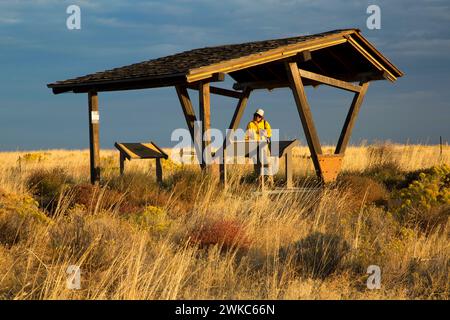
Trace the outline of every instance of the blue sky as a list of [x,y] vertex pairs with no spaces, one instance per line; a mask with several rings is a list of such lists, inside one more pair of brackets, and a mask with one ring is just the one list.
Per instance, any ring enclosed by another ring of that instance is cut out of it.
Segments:
[[[97,0],[93,1],[29,0],[0,0],[0,150],[16,150],[66,148],[88,148],[87,94],[68,94],[54,95],[45,85],[52,82],[200,47],[309,34],[340,28],[359,28],[368,39],[407,75],[394,84],[384,81],[372,82],[354,130],[352,142],[383,140],[402,142],[437,143],[440,135],[450,141],[450,2],[440,0],[408,1],[297,0],[227,1],[199,0],[151,1]],[[180,106],[173,88],[166,88],[114,93],[99,93],[102,148],[112,148],[114,141],[142,141],[151,139],[164,146],[171,146],[170,135],[173,129],[185,126]],[[299,125],[299,119],[291,93],[286,88],[270,92],[264,91],[257,92],[251,97],[245,116],[245,121],[258,106],[264,108],[273,127],[279,128],[281,138],[299,138],[304,143],[304,137]],[[333,88],[320,87],[307,90],[322,143],[335,143],[338,134],[352,97]],[[234,99],[213,96],[212,101],[212,126],[224,129],[229,121],[236,103]],[[66,25],[66,9],[71,3],[81,7],[81,30],[67,30]],[[368,30],[366,26],[366,9],[371,3],[381,7],[381,30]],[[197,102],[197,96],[192,92],[191,98]],[[231,86],[229,79],[224,85]]]

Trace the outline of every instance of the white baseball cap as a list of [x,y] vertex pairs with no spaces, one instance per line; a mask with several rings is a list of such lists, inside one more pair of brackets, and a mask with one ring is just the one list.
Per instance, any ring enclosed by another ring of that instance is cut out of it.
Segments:
[[255,113],[256,114],[261,115],[259,116],[264,117],[264,110],[262,109],[257,109]]

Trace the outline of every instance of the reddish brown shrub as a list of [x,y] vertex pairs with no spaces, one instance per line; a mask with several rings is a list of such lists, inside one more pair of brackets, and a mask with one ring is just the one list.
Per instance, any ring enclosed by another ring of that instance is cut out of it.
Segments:
[[217,245],[221,246],[222,250],[227,250],[235,248],[246,250],[250,247],[251,241],[243,226],[239,221],[233,220],[214,220],[202,225],[198,228],[194,229],[191,235],[191,239],[192,243],[196,244],[201,248]]
[[[98,210],[115,208],[117,206],[122,207],[122,196],[119,192],[95,185],[86,183],[76,185],[72,188],[73,196],[72,203],[84,206],[88,212],[93,212],[98,204]],[[100,200],[100,196],[103,198]]]

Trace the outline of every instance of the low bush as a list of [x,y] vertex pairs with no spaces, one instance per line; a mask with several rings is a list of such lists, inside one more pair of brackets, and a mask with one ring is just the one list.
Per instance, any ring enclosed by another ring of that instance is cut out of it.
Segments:
[[26,182],[28,188],[38,202],[41,208],[46,209],[49,213],[53,213],[56,208],[60,195],[64,188],[74,184],[73,178],[67,174],[65,170],[61,168],[55,168],[51,169],[40,169],[31,173]]
[[161,208],[156,206],[148,205],[143,211],[136,214],[130,216],[130,219],[141,227],[157,233],[163,232],[167,231],[167,230],[170,225],[170,221],[165,210]]
[[448,300],[450,297],[449,284],[448,277],[450,265],[447,259],[443,259],[443,257],[433,257],[425,261],[418,259],[411,259],[408,265],[408,271],[404,278],[408,284],[408,296],[412,299],[433,299]]
[[405,179],[406,173],[400,168],[398,164],[391,162],[380,164],[371,167],[363,172],[363,175],[371,178],[385,185],[387,189],[391,191],[401,185]]
[[387,190],[383,184],[371,178],[365,176],[351,175],[343,175],[340,180],[340,186],[346,190],[348,196],[347,200],[346,198],[347,206],[352,210],[359,210],[363,204],[369,204],[373,203],[379,205],[386,205],[389,198],[389,194]]
[[399,190],[398,196],[401,201],[399,207],[394,208],[394,212],[402,223],[413,226],[417,226],[423,231],[427,233],[437,229],[443,230],[447,224],[450,213],[450,168],[444,164],[443,166],[435,167],[426,172],[422,172],[418,174],[418,179],[414,181],[406,188]]
[[123,195],[116,191],[112,190],[108,187],[102,187],[87,183],[75,185],[71,190],[72,196],[71,200],[72,205],[78,205],[83,207],[86,211],[93,214],[95,210],[99,211],[106,210],[113,211],[117,208],[122,209],[122,204],[125,209],[125,205],[123,205]]
[[336,234],[326,234],[318,232],[315,232],[297,242],[294,246],[293,261],[298,274],[313,278],[319,278],[323,279],[337,271],[342,264],[343,260],[349,251],[349,246],[346,241]]
[[171,194],[160,188],[160,187],[149,175],[142,173],[135,173],[131,172],[123,175],[112,178],[108,183],[108,185],[111,191],[115,191],[122,195],[122,199],[119,206],[119,212],[126,215],[142,212],[146,206],[151,205],[159,207],[167,206],[171,196]]
[[222,250],[228,250],[234,248],[246,250],[250,247],[251,241],[245,230],[243,224],[236,220],[223,219],[223,220],[218,219],[218,220],[207,221],[206,223],[196,228],[191,232],[190,241],[202,248],[218,245],[220,246]]
[[82,263],[83,269],[88,269],[101,270],[104,268],[108,268],[120,252],[126,252],[128,247],[131,234],[131,229],[122,224],[119,219],[113,219],[107,216],[88,216],[80,214],[73,214],[59,220],[50,228],[49,233],[50,246],[59,256],[77,263]]
[[26,239],[32,231],[36,223],[49,223],[49,220],[44,213],[39,210],[37,202],[32,197],[25,195],[18,195],[4,192],[0,190],[0,244],[10,246],[15,244],[22,240]]

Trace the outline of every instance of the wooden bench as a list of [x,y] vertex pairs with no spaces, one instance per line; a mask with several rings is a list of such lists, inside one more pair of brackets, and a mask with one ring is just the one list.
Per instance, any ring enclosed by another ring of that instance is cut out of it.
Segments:
[[[284,158],[285,163],[285,173],[286,188],[292,188],[293,184],[292,151],[293,148],[298,145],[298,140],[294,140],[280,141],[276,141],[269,144],[269,149],[272,157]],[[257,174],[261,174],[262,165],[259,160],[258,143],[246,141],[234,141],[230,142],[226,149],[234,148],[233,154],[237,156],[239,148],[243,148],[245,153],[245,157],[250,158],[255,158],[258,160],[254,165],[254,169]],[[224,160],[224,181],[226,185],[226,167],[227,151],[225,151]],[[278,150],[276,151],[273,147],[274,143],[278,143]],[[261,185],[264,187],[264,184]]]
[[162,183],[163,176],[162,169],[161,159],[168,159],[168,155],[160,148],[153,142],[147,143],[120,143],[116,142],[115,147],[119,150],[120,154],[120,174],[122,175],[124,171],[125,160],[140,159],[155,159],[156,163],[156,176],[158,183]]

